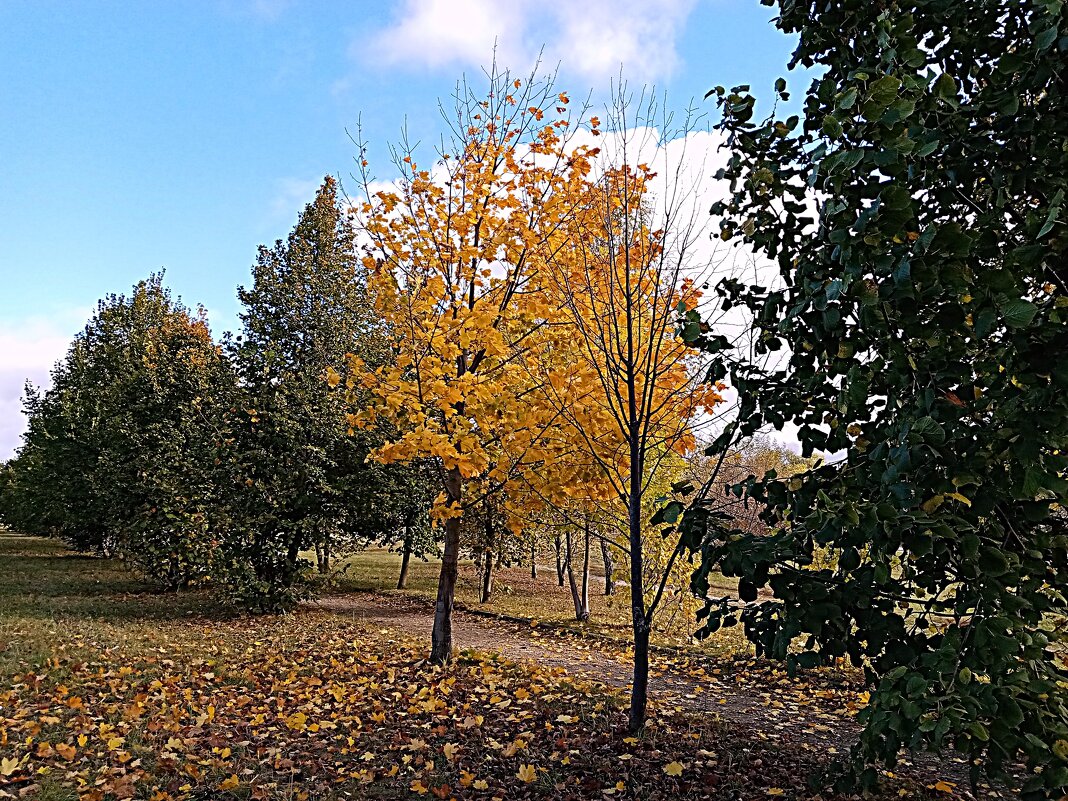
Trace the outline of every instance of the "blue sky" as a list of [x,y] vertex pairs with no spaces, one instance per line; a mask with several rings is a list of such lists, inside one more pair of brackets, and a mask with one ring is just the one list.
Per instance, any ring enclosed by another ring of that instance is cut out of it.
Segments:
[[166,268],[167,282],[189,305],[205,304],[217,333],[236,325],[235,287],[247,281],[257,245],[284,236],[325,173],[348,179],[355,150],[347,133],[360,119],[379,176],[389,177],[386,149],[405,123],[414,139],[434,140],[440,128],[436,100],[448,96],[460,75],[477,73],[497,42],[499,62],[524,70],[544,44],[548,63],[560,65],[560,85],[575,96],[604,90],[621,68],[629,81],[653,83],[679,106],[716,84],[749,83],[767,97],[794,44],[769,24],[773,12],[755,0],[413,0],[398,3],[255,0],[163,2],[68,2],[0,0],[0,237],[0,459],[8,457],[23,427],[17,401],[26,378],[40,383],[104,293],[123,291],[155,269]]

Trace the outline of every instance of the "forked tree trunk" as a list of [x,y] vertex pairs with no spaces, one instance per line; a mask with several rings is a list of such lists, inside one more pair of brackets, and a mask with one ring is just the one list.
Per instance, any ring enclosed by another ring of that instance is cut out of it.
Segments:
[[558,586],[564,586],[565,573],[561,537],[558,533],[554,541],[554,546],[556,558],[556,570],[558,581]]
[[399,577],[397,585],[397,589],[402,590],[406,588],[412,551],[412,539],[411,526],[406,524],[404,528],[404,534],[402,550],[402,558]]
[[614,565],[611,552],[607,540],[602,537],[600,540],[600,546],[604,568],[605,584],[604,595],[607,596],[613,595],[614,591]]
[[573,539],[570,529],[566,532],[566,565],[565,569],[575,611],[575,619],[579,621],[588,620],[589,616],[587,598],[585,594],[585,586],[581,591],[575,576],[573,565]]
[[[445,524],[444,547],[435,610],[432,638],[431,662],[437,664],[446,664],[451,658],[453,648],[452,631],[452,617],[456,585],[461,521],[461,517],[449,517]],[[445,483],[446,495],[450,501],[459,502],[462,496],[462,479],[459,469],[455,467],[447,472]]]

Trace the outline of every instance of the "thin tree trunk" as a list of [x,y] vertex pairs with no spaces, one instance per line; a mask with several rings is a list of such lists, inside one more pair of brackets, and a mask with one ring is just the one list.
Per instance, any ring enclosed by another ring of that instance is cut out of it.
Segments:
[[[449,517],[445,524],[444,548],[440,573],[432,634],[431,662],[437,664],[446,664],[452,657],[452,616],[454,603],[459,550],[461,517]],[[460,502],[462,494],[462,479],[459,469],[455,467],[448,471],[445,482],[446,494],[450,501]]]
[[630,486],[628,496],[628,520],[630,551],[630,582],[634,647],[632,692],[629,713],[629,727],[632,732],[640,731],[645,723],[648,695],[649,661],[649,624],[644,607],[644,598],[641,529],[641,482],[643,471],[641,455],[638,449],[636,433],[632,433]]
[[329,572],[331,567],[331,557],[330,542],[327,538],[322,545],[322,551],[321,560],[319,566],[319,570],[321,574],[325,574]]
[[556,558],[556,570],[558,581],[558,586],[564,586],[565,571],[564,568],[562,548],[561,537],[557,533],[554,543]]
[[480,603],[484,604],[488,603],[492,595],[493,587],[493,579],[494,557],[492,550],[485,551],[485,560],[483,574],[483,578],[480,595]]
[[404,528],[404,532],[401,567],[397,585],[397,589],[402,590],[406,588],[412,551],[412,539],[411,526],[406,524]]
[[480,603],[484,604],[488,603],[491,597],[493,589],[494,547],[494,530],[491,516],[487,510],[486,521],[486,545],[485,550],[483,579],[481,587],[480,599]]
[[581,620],[588,620],[590,617],[589,594],[590,560],[590,526],[588,518],[585,523],[581,595]]
[[613,595],[614,591],[614,565],[608,542],[602,537],[600,540],[600,545],[605,574],[605,584],[604,595],[607,596]]
[[536,548],[536,542],[532,540],[531,547],[531,577],[532,581],[536,581],[537,577]]

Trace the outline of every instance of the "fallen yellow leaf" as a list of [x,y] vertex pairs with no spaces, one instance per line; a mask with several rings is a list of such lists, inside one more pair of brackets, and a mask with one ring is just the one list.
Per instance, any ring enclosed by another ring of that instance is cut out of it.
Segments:
[[232,774],[231,776],[221,782],[218,786],[219,790],[227,791],[235,789],[239,786],[240,783],[237,774]]
[[288,728],[294,731],[299,731],[305,728],[307,719],[307,716],[302,712],[296,712],[286,718],[285,723]]
[[939,780],[932,785],[928,785],[928,788],[943,793],[952,794],[955,789],[955,784]]

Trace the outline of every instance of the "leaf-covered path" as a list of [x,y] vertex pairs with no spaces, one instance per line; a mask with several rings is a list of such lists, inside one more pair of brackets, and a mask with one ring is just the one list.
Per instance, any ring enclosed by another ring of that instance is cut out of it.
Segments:
[[[708,657],[659,648],[654,652],[650,688],[652,702],[661,708],[699,714],[714,713],[728,730],[741,726],[747,734],[785,748],[845,755],[858,728],[854,716],[864,700],[859,683],[848,672],[810,671],[800,678],[792,678],[769,662],[741,657]],[[546,624],[534,624],[458,609],[454,618],[454,635],[459,649],[498,654],[508,660],[560,668],[577,677],[601,683],[612,688],[628,690],[630,685],[629,653],[625,647],[602,638],[586,636]],[[313,606],[375,625],[429,640],[432,612],[430,602],[408,596],[367,592],[321,598]],[[953,755],[942,759],[925,756],[899,764],[896,774],[911,776],[927,784],[950,781],[959,789],[966,786],[967,765]],[[981,786],[980,795],[985,798],[1010,797],[1004,792]]]
[[[660,650],[653,657],[651,691],[659,704],[714,712],[727,722],[753,726],[759,722],[769,736],[817,742],[821,748],[840,744],[857,730],[849,715],[857,701],[857,689],[844,677],[821,676],[823,686],[814,691],[811,682],[793,682],[784,673],[771,676],[766,668],[758,678],[750,673],[758,666],[747,660],[726,661],[717,667]],[[505,618],[457,610],[455,620],[455,636],[460,649],[496,653],[509,660],[563,668],[572,674],[616,688],[630,688],[629,651],[602,638],[585,637],[557,628],[519,623]],[[429,639],[431,616],[430,604],[408,597],[368,593],[322,598],[315,606]]]

